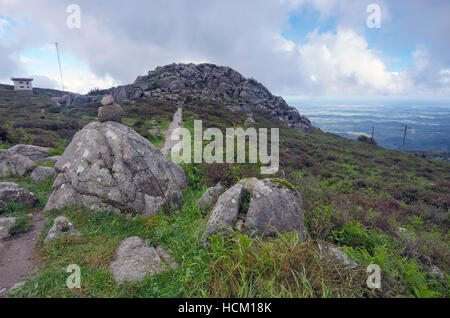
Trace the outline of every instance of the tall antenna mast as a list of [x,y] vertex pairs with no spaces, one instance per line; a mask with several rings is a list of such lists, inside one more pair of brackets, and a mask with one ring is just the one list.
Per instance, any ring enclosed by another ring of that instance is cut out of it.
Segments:
[[64,88],[62,72],[60,58],[58,46],[58,44],[59,43],[55,42],[56,49],[58,60],[59,69],[60,73],[60,77],[62,90],[64,93]]

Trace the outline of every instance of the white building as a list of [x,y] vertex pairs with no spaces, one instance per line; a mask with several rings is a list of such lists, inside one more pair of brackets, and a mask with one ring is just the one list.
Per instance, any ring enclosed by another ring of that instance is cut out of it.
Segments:
[[14,90],[18,92],[28,94],[32,94],[33,92],[32,83],[33,79],[31,78],[14,78],[10,79],[14,82]]

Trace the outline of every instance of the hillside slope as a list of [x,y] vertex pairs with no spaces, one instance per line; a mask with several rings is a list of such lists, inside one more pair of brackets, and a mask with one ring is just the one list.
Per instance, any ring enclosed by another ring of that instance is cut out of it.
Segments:
[[[154,133],[156,127],[165,128],[182,101],[184,126],[193,130],[193,120],[203,120],[203,128],[254,127],[280,127],[280,167],[285,173],[287,181],[302,193],[305,209],[305,223],[310,239],[304,244],[293,235],[287,234],[269,241],[249,238],[237,232],[226,238],[216,237],[207,251],[199,242],[207,219],[198,208],[197,201],[207,187],[221,182],[228,187],[244,177],[261,177],[258,164],[195,164],[183,166],[189,176],[189,187],[184,194],[185,202],[180,213],[128,220],[124,216],[101,213],[94,214],[85,209],[73,208],[48,213],[47,231],[54,217],[63,214],[68,216],[79,231],[87,234],[83,238],[62,240],[53,246],[38,245],[38,255],[42,266],[36,277],[14,296],[199,297],[448,297],[450,253],[449,249],[450,201],[450,166],[351,140],[317,130],[306,133],[293,128],[290,121],[247,103],[256,123],[248,123],[248,109],[229,109],[231,99],[188,94],[181,100],[162,90],[155,95],[129,96],[121,103],[126,113],[124,122],[152,142],[161,144],[161,137]],[[74,133],[86,123],[95,119],[98,102],[71,108],[56,108],[50,104],[50,97],[34,96],[32,106],[18,108],[10,102],[11,96],[0,90],[0,116],[2,148],[19,143],[31,143],[55,147],[61,152]],[[116,286],[107,269],[120,240],[131,235],[139,235],[154,244],[161,244],[169,248],[181,265],[178,269],[133,286]],[[324,241],[340,246],[361,266],[353,270],[319,257],[318,242]],[[83,290],[68,290],[65,286],[64,269],[69,262],[82,265],[85,273]],[[371,262],[382,267],[382,290],[372,291],[366,287],[366,268]],[[28,188],[36,188],[36,184],[27,177],[13,180]],[[140,82],[153,81],[151,75]]]

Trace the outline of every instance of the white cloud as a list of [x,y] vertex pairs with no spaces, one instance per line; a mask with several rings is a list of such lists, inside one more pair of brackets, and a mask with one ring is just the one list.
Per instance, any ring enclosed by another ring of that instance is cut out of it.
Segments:
[[1,38],[6,31],[6,29],[10,24],[7,20],[0,18],[0,36]]
[[[293,95],[335,95],[406,94],[416,90],[416,84],[423,91],[429,91],[435,85],[442,88],[439,92],[445,91],[445,82],[448,90],[448,75],[439,73],[444,68],[433,64],[429,51],[417,50],[415,67],[407,72],[389,72],[380,52],[370,49],[363,35],[367,30],[365,23],[367,17],[366,6],[374,1],[368,0],[355,1],[329,0],[250,0],[144,1],[130,0],[125,7],[122,1],[110,0],[107,5],[96,1],[78,0],[82,13],[82,29],[70,29],[66,27],[66,6],[68,2],[48,0],[34,1],[1,1],[0,12],[17,20],[30,20],[31,28],[16,29],[16,41],[24,44],[14,48],[0,48],[18,61],[24,45],[37,47],[53,55],[55,51],[54,45],[43,44],[58,41],[66,52],[70,52],[89,67],[81,68],[63,66],[64,76],[70,89],[84,92],[96,86],[104,87],[132,82],[138,76],[157,66],[175,62],[209,62],[232,67],[247,76],[256,78],[276,94]],[[308,5],[318,10],[322,19],[333,17],[340,26],[336,32],[312,32],[301,45],[281,36],[282,32],[287,26],[290,15]],[[383,0],[379,0],[383,16],[383,31],[389,18],[389,11]],[[59,83],[59,71],[41,73]],[[0,67],[0,77],[9,76],[12,70]],[[430,71],[430,63],[434,65]]]
[[340,28],[336,33],[329,32],[320,34],[316,31],[309,34],[305,44],[297,46],[296,65],[300,78],[309,79],[309,81],[303,81],[307,92],[312,91],[321,94],[346,94],[350,95],[389,94],[396,94],[403,93],[407,86],[403,74],[396,72],[389,72],[382,60],[375,52],[369,49],[366,40],[351,30]]

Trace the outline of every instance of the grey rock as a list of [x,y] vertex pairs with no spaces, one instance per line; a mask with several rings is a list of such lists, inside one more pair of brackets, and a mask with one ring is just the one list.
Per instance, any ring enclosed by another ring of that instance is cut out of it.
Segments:
[[318,243],[320,254],[322,257],[326,257],[332,260],[337,262],[342,265],[346,267],[355,268],[358,266],[358,263],[350,259],[346,253],[340,248],[333,245],[329,243]]
[[67,102],[68,96],[69,95],[64,95],[66,96],[59,97],[55,97],[51,98],[52,105],[56,106],[57,107],[65,106]]
[[221,195],[218,200],[209,218],[207,223],[205,232],[202,239],[204,243],[208,241],[208,237],[219,232],[226,232],[231,229],[235,226],[241,205],[243,191],[244,187],[238,183],[228,190]]
[[0,239],[8,238],[10,236],[9,231],[15,224],[15,218],[11,217],[7,217],[5,218],[0,218]]
[[254,234],[265,237],[273,236],[278,233],[291,232],[297,232],[300,239],[306,240],[306,231],[304,226],[303,203],[302,198],[299,192],[284,185],[270,179],[264,179],[256,182],[251,193],[251,198],[247,214],[244,225],[245,231],[249,234]]
[[217,201],[219,196],[224,193],[225,190],[223,186],[219,183],[214,187],[208,188],[202,196],[198,201],[198,207],[202,210],[206,210],[211,208],[215,205]]
[[71,93],[70,92],[67,96],[66,103],[66,107],[74,106],[79,105],[83,105],[92,102],[92,98],[83,95]]
[[0,182],[0,207],[6,206],[9,203],[20,203],[26,205],[34,205],[39,199],[31,192],[21,187],[15,183],[9,182]]
[[182,189],[188,186],[185,171],[169,158],[163,155],[160,150],[143,137],[125,125],[110,121],[104,123],[94,122],[89,124],[76,134],[60,159],[55,166],[58,175],[55,180],[51,195],[44,210],[60,209],[69,205],[83,205],[94,210],[105,209],[114,211],[133,212],[147,216],[151,216],[163,210],[168,211],[172,208],[180,209],[182,201]]
[[123,86],[120,86],[112,88],[111,93],[112,96],[115,101],[116,102],[120,102],[130,100],[135,94],[135,92],[140,88],[137,88],[132,85],[127,85]]
[[45,239],[44,238],[44,243],[47,244],[51,242],[53,240],[62,236],[66,236],[81,235],[74,227],[72,223],[65,217],[63,216],[58,216],[54,221],[53,225],[49,231]]
[[[242,180],[237,184],[220,196],[210,216],[207,224],[207,228],[202,239],[205,243],[207,237],[220,231],[226,230],[234,228],[247,234],[261,236],[265,238],[274,236],[278,233],[291,232],[297,232],[300,239],[305,241],[306,237],[306,231],[304,226],[303,203],[300,193],[294,189],[271,179],[259,180],[255,178]],[[240,212],[242,197],[244,189],[251,195],[248,210]]]
[[114,121],[120,123],[122,120],[122,116],[124,115],[124,111],[120,105],[113,103],[115,104],[109,105],[107,105],[99,108],[98,113],[98,118],[100,122]]
[[20,154],[14,154],[8,150],[0,149],[0,179],[9,176],[23,176],[28,173],[32,171],[36,166],[35,162]]
[[112,95],[106,95],[102,97],[101,102],[101,103],[103,106],[110,105],[114,104],[114,99]]
[[54,168],[37,166],[33,171],[30,176],[33,181],[37,183],[40,183],[44,181],[48,178],[52,178],[56,176],[56,172]]
[[47,157],[47,153],[52,150],[51,148],[35,146],[33,145],[26,145],[20,144],[14,146],[7,150],[14,154],[19,154],[24,156],[28,158],[33,161],[43,160]]
[[146,241],[138,237],[125,238],[120,244],[116,252],[116,259],[110,265],[110,269],[115,279],[116,283],[127,282],[133,282],[142,281],[148,276],[152,276],[160,273],[170,268],[175,268],[178,266],[173,260],[170,254],[162,247],[153,248],[148,245]]

